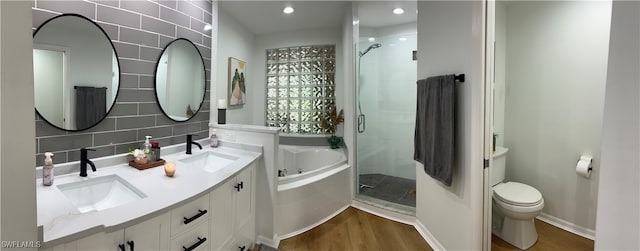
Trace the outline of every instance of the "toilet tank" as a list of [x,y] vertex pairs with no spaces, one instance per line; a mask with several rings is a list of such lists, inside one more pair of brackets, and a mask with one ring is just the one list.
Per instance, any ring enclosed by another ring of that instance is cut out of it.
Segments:
[[503,147],[499,146],[496,146],[496,151],[492,155],[491,179],[491,187],[501,182],[505,179],[506,165],[506,153],[508,152],[508,148]]

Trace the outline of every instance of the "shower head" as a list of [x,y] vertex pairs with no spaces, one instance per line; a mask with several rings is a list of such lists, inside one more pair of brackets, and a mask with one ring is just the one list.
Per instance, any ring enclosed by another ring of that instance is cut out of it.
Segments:
[[379,43],[375,43],[377,44],[373,44],[367,48],[364,52],[360,51],[359,54],[360,58],[361,57],[368,53],[370,50],[380,48],[382,45]]

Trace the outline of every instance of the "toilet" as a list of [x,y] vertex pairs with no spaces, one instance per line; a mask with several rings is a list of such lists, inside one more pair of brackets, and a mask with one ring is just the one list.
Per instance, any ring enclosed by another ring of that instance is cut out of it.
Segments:
[[544,206],[544,201],[541,194],[537,189],[526,184],[515,182],[505,182],[506,158],[507,148],[496,146],[496,150],[492,155],[493,164],[491,172],[492,196],[492,232],[505,241],[523,250],[529,248],[534,245],[538,237],[534,223],[534,219],[542,210]]

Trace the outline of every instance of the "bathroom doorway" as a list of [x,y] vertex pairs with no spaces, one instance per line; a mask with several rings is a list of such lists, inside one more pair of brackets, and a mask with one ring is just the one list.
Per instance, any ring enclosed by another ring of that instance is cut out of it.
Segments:
[[[563,1],[524,2],[520,1],[496,1],[494,5],[488,5],[487,46],[488,64],[486,75],[490,87],[486,95],[491,111],[486,124],[490,124],[492,129],[487,135],[491,144],[507,148],[505,182],[517,182],[536,188],[542,195],[545,206],[535,220],[537,224],[548,224],[585,239],[594,239],[600,155],[600,145],[608,56],[611,9],[611,1],[580,2]],[[491,232],[496,232],[496,220],[492,215],[492,190],[490,182],[485,182],[485,226],[485,247],[491,247]],[[576,174],[576,164],[582,155],[592,157],[593,170],[588,178]],[[557,243],[561,245],[574,245],[570,243]],[[543,234],[538,233],[540,242]],[[494,172],[490,170],[486,175]]]
[[[415,121],[417,64],[411,56],[417,48],[417,27],[416,2],[359,2],[354,4],[358,11],[358,31],[359,37],[355,47],[355,73],[356,83],[355,90],[356,102],[355,106],[356,164],[356,200],[411,215],[415,214],[416,194],[416,171],[413,156],[413,138]],[[400,8],[405,12],[401,14],[392,14],[393,8]]]

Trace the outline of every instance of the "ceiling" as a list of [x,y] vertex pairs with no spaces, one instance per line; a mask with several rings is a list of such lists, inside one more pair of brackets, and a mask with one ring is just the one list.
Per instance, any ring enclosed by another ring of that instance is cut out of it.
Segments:
[[[345,11],[348,2],[340,1],[220,1],[219,6],[220,10],[224,11],[233,17],[237,21],[250,30],[253,34],[261,34],[315,28],[340,27],[344,19]],[[282,11],[288,4],[296,10],[291,14],[284,14]]]
[[[359,22],[360,26],[377,28],[394,25],[416,22],[417,20],[417,1],[359,1],[355,2],[357,5]],[[398,15],[392,13],[393,8],[402,8],[405,10],[404,14]]]
[[[310,1],[306,0],[288,1],[219,1],[219,9],[230,15],[254,34],[262,34],[316,28],[341,27],[344,20],[346,10],[351,5],[351,1]],[[417,16],[416,11],[418,2],[414,1],[355,1],[358,11],[360,26],[377,28],[392,25],[416,22]],[[402,7],[406,12],[402,15],[396,15],[391,12],[396,7]],[[281,11],[288,5],[294,8],[295,12],[291,14],[285,14]]]

